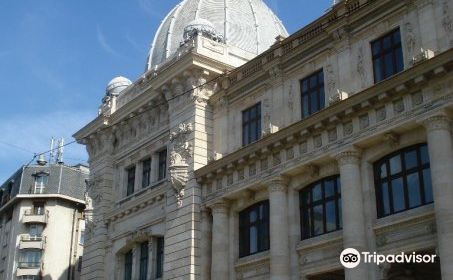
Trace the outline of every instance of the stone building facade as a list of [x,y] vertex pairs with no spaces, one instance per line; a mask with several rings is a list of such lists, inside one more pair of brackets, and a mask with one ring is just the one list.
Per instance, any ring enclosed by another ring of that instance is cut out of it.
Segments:
[[[240,2],[243,7],[234,7],[235,1],[185,1],[177,6],[163,22],[156,35],[144,75],[133,83],[121,76],[109,84],[97,118],[74,135],[77,140],[87,146],[90,158],[93,215],[90,221],[82,273],[84,279],[280,279],[373,279],[453,279],[453,218],[452,77],[453,56],[452,3],[444,0],[365,0],[339,1],[318,19],[288,37],[281,23],[260,0]],[[340,254],[344,248],[387,254],[406,252],[438,255],[432,264],[362,264],[353,269],[344,269],[340,263]],[[236,30],[250,29],[251,37],[234,36]]]
[[83,245],[85,197],[85,181],[89,175],[88,167],[82,166],[68,166],[61,164],[47,164],[43,160],[37,164],[31,164],[20,169],[0,186],[0,280],[38,280],[65,279],[76,280],[80,279],[81,263],[83,252]]

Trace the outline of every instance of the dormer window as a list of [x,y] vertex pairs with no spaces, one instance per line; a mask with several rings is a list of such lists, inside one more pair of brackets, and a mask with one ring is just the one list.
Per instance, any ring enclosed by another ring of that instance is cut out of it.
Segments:
[[33,192],[35,194],[43,194],[45,191],[45,189],[48,185],[48,174],[42,173],[38,173],[40,174],[35,175],[34,187]]

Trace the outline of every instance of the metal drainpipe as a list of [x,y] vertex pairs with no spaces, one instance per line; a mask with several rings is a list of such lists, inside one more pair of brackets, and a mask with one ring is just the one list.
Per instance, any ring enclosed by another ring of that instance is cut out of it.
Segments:
[[71,241],[69,258],[68,269],[68,275],[67,279],[70,280],[71,280],[72,272],[72,255],[74,239],[74,230],[76,213],[76,209],[74,209],[73,212],[72,226],[71,235]]

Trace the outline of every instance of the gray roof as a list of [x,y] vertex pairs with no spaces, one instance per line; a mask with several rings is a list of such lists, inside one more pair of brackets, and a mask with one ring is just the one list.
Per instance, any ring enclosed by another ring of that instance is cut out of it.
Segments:
[[237,47],[241,49],[257,55],[265,51],[274,43],[277,36],[281,35],[286,37],[288,34],[283,24],[278,18],[262,0],[184,0],[173,9],[162,22],[155,35],[148,58],[147,65],[147,70],[151,69],[163,63],[175,53],[183,41],[184,29],[191,23],[200,19],[206,20],[212,23],[217,33],[224,38],[226,44]]
[[74,167],[57,164],[44,165],[46,166],[33,165],[22,167],[0,186],[0,208],[18,194],[32,194],[34,189],[35,175],[44,174],[48,176],[48,182],[43,193],[46,194],[59,194],[64,195],[81,200],[84,200],[86,185],[85,180],[88,179],[89,175],[85,170],[80,167]]

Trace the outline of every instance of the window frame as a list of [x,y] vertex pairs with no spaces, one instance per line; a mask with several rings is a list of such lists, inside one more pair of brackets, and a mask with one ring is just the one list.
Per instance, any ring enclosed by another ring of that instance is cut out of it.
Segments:
[[[403,71],[404,71],[404,60],[402,43],[401,30],[399,26],[370,42],[372,65],[373,71],[373,75],[374,83],[377,83],[387,79]],[[386,69],[385,56],[391,53],[392,57],[392,64],[393,66],[392,73],[386,76]],[[391,46],[389,50],[384,49],[384,40],[390,37]],[[375,65],[378,60],[380,64],[380,73],[381,79],[378,79]],[[394,35],[399,32],[399,43],[394,43]],[[374,52],[375,44],[379,44],[379,52],[375,54]],[[402,61],[397,61],[397,55],[400,55]],[[402,68],[398,70],[398,62],[400,62]],[[398,50],[400,53],[398,54]]]
[[[399,150],[390,153],[376,161],[373,165],[375,190],[376,194],[376,199],[377,215],[378,219],[400,213],[434,203],[431,174],[430,161],[428,147],[426,143],[421,143],[415,145],[409,146]],[[418,174],[420,205],[410,207],[410,199],[408,177],[414,174]],[[402,186],[404,194],[404,208],[400,210],[395,211],[394,198],[395,200],[393,181],[398,180],[402,178]],[[415,151],[417,156],[417,165],[407,169],[406,154]],[[390,160],[397,156],[399,156],[401,162],[399,162],[401,170],[393,175],[391,172],[391,165]],[[429,172],[432,201],[427,201],[427,196],[425,183],[424,172]],[[388,202],[389,211],[386,214],[384,203],[384,193],[383,186],[386,182],[387,186]],[[386,170],[385,178],[380,177],[382,164],[385,164]],[[422,148],[426,149],[427,162],[423,163],[422,154]]]
[[[261,102],[259,102],[254,105],[249,107],[242,111],[242,146],[246,146],[259,140],[262,136],[262,119]],[[253,110],[255,110],[255,115],[256,116],[252,117]],[[255,131],[252,130],[253,124],[255,128]]]
[[[299,202],[300,224],[300,228],[301,240],[305,240],[333,232],[338,231],[342,229],[342,209],[341,186],[340,175],[333,175],[322,179],[312,183],[306,187],[299,191]],[[326,205],[333,201],[335,204],[335,221],[336,225],[334,230],[327,230],[327,222]],[[321,204],[323,211],[322,232],[318,234],[315,233],[314,212],[314,208],[320,206]],[[334,195],[326,198],[326,183],[333,182],[334,184]],[[321,192],[321,199],[313,201],[313,190],[320,184]],[[304,219],[305,215],[304,214],[309,208],[309,233],[306,228],[307,225]],[[307,192],[309,196],[309,203],[305,203],[304,196]]]
[[156,240],[156,270],[155,275],[156,279],[162,278],[163,276],[164,256],[164,250],[165,242],[164,237],[157,237]]
[[150,186],[151,184],[151,170],[152,162],[151,158],[147,158],[147,159],[142,160],[142,188],[145,188]]
[[34,180],[34,185],[33,194],[43,194],[45,193],[45,189],[47,188],[49,180],[49,175],[45,173],[39,173],[41,174],[36,174]]
[[[326,105],[326,101],[324,72],[324,68],[320,68],[322,69],[316,71],[311,74],[300,80],[300,87],[301,109],[301,115],[302,119],[305,119],[320,111],[324,109]],[[312,94],[315,93],[317,98],[317,102],[318,108],[312,108]],[[307,95],[307,105],[308,103],[307,111],[308,109],[307,115],[305,115],[304,108],[304,103],[305,105],[304,98]],[[314,87],[311,87],[311,81],[313,77],[316,77],[316,83]],[[306,90],[305,89],[304,83],[307,83]]]
[[129,167],[126,170],[126,195],[127,197],[133,194],[134,194],[135,190],[136,170],[136,166],[134,165]]
[[149,242],[144,242],[140,244],[140,255],[139,274],[139,280],[147,280],[148,269],[149,255]]
[[124,280],[132,280],[133,262],[133,254],[132,250],[130,250],[124,254]]
[[[257,254],[266,251],[270,249],[270,209],[269,200],[263,200],[265,201],[258,202],[239,212],[239,257],[241,258]],[[253,226],[257,229],[256,234],[256,252],[251,252],[251,242],[250,238],[251,234],[250,231]],[[252,213],[256,213],[256,221],[252,222],[250,220],[250,216]],[[263,207],[262,216],[260,214],[260,208]]]
[[167,178],[168,153],[167,148],[165,148],[158,152],[158,182]]

